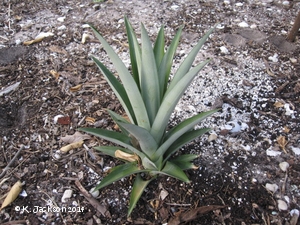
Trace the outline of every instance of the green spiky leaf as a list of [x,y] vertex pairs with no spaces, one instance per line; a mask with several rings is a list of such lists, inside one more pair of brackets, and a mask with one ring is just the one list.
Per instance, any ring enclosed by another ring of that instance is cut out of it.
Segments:
[[130,203],[128,211],[128,218],[129,216],[135,207],[143,192],[147,186],[155,177],[154,177],[151,179],[147,180],[143,180],[143,178],[139,175],[141,174],[137,174],[131,193],[130,198]]
[[187,183],[191,182],[190,181],[186,175],[180,167],[170,161],[167,161],[164,167],[160,173],[168,176],[173,177]]
[[134,79],[122,61],[118,56],[113,49],[93,26],[91,26],[96,37],[98,38],[102,45],[105,50],[109,56],[118,73],[127,94],[129,99],[138,125],[145,128],[145,129],[149,129],[150,125],[147,110],[141,95],[138,87]]
[[171,162],[177,166],[182,170],[192,169],[196,169],[199,167],[197,167],[191,162],[195,159],[199,157],[199,155],[191,154],[183,154],[185,155],[180,155],[170,160],[170,162]]
[[100,184],[97,185],[95,189],[96,190],[98,190],[109,185],[116,181],[120,180],[122,178],[129,176],[133,174],[144,172],[147,172],[147,170],[141,170],[135,161],[131,163],[127,163],[119,165],[111,169],[110,173],[105,177],[101,180]]

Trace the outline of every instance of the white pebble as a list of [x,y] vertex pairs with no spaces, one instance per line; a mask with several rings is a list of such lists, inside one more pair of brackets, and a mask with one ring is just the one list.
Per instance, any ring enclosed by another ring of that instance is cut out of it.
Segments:
[[219,24],[215,27],[218,29],[224,29],[226,27],[224,25],[220,24]]
[[289,166],[289,163],[287,162],[281,162],[279,165],[280,169],[284,172],[286,172]]
[[241,131],[241,127],[237,121],[231,121],[229,122],[228,123],[228,124],[232,124],[233,126],[231,130],[230,131],[230,132],[235,133],[240,132]]
[[214,133],[210,134],[210,136],[208,138],[208,142],[210,142],[217,139],[217,135]]
[[249,151],[251,150],[251,147],[249,145],[243,146],[245,145],[241,145],[241,146],[244,150]]
[[89,24],[84,24],[80,27],[85,28],[89,28],[90,27]]
[[57,30],[65,30],[67,27],[64,25],[63,25],[59,27],[58,26]]
[[265,187],[266,187],[267,190],[273,193],[275,193],[278,189],[278,185],[274,184],[267,183]]
[[288,209],[287,203],[285,201],[281,200],[277,200],[278,206],[278,208],[281,212],[283,210],[284,211]]
[[55,35],[51,32],[42,32],[36,36],[35,39],[41,39],[47,37],[53,36]]
[[244,28],[249,27],[248,23],[247,23],[243,21],[244,22],[239,23],[238,25],[239,27],[243,27]]
[[291,146],[291,150],[295,153],[293,154],[300,155],[300,148],[295,147]]
[[268,57],[268,59],[274,62],[278,62],[278,54],[276,53],[272,56]]
[[24,190],[22,190],[22,191],[19,195],[23,197],[27,197],[28,195],[26,191]]
[[290,200],[288,196],[284,196],[284,199],[289,205],[290,201]]
[[228,49],[224,46],[221,46],[220,48],[221,52],[225,54],[229,54],[229,53]]
[[281,155],[281,152],[280,151],[272,150],[268,149],[267,151],[266,149],[266,154],[269,156],[276,156]]
[[66,17],[60,17],[56,19],[60,22],[64,22],[64,21]]
[[23,42],[19,39],[15,40],[16,45],[19,45]]
[[177,5],[172,5],[171,8],[172,10],[176,10],[180,7]]
[[289,5],[290,4],[289,1],[283,1],[282,4],[285,5]]
[[88,192],[95,198],[98,197],[100,193],[99,190],[94,191],[95,189],[95,187],[93,188]]
[[71,198],[73,193],[73,190],[69,189],[65,190],[65,191],[62,197],[61,201],[64,203],[66,203],[67,199]]
[[238,1],[235,5],[238,7],[244,6],[243,5],[243,3],[239,2]]
[[285,115],[289,116],[293,114],[294,112],[294,111],[290,109],[290,105],[287,103],[283,105],[285,106],[284,107],[286,111]]
[[290,211],[290,215],[292,216],[295,215],[299,216],[299,210],[295,209],[294,209]]
[[57,153],[56,153],[53,155],[56,160],[57,158],[57,160],[61,158],[61,155]]

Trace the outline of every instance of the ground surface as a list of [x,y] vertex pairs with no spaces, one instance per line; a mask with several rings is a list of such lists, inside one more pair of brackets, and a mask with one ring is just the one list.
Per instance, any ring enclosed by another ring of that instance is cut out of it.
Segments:
[[[0,4],[0,155],[0,194],[2,202],[6,193],[19,180],[23,183],[21,195],[0,213],[0,224],[223,224],[299,224],[295,212],[300,209],[300,142],[299,95],[300,89],[299,36],[294,44],[284,41],[299,10],[299,2],[281,2],[276,0],[248,1],[162,1],[108,1],[97,5],[88,0],[74,1],[31,1],[3,0]],[[200,154],[200,158],[195,161],[199,169],[187,172],[192,183],[186,184],[171,178],[161,177],[150,184],[130,218],[126,217],[129,196],[132,179],[124,179],[102,190],[96,198],[96,203],[83,195],[83,188],[89,191],[105,174],[108,169],[120,162],[94,151],[92,146],[108,144],[91,136],[85,142],[85,147],[78,148],[66,154],[62,154],[59,149],[71,142],[78,127],[90,126],[113,129],[114,125],[104,109],[110,109],[122,114],[122,108],[104,79],[89,57],[92,53],[107,65],[111,65],[99,43],[85,24],[93,23],[116,50],[125,63],[129,65],[125,31],[123,20],[124,14],[128,17],[139,34],[139,23],[143,21],[152,38],[156,35],[161,25],[165,25],[167,41],[171,39],[180,25],[185,25],[181,43],[175,58],[174,70],[199,38],[211,27],[218,23],[218,27],[199,54],[197,62],[211,56],[213,61],[202,71],[181,100],[172,118],[170,126],[193,114],[216,107],[222,107],[221,111],[199,126],[213,127],[213,132],[203,136],[181,150]],[[24,46],[24,42],[35,39],[42,31],[49,34],[42,41]],[[279,166],[283,161],[290,165],[285,173]],[[82,43],[83,34],[90,36]],[[72,192],[69,198],[65,198],[68,191]],[[86,117],[95,118],[95,122]]]

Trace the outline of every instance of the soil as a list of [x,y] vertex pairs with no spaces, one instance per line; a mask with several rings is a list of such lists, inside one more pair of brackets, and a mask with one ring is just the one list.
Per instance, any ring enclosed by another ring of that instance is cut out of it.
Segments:
[[[299,225],[298,217],[300,208],[300,141],[299,96],[300,90],[299,35],[293,44],[285,40],[299,10],[300,2],[270,0],[250,1],[196,1],[192,0],[128,1],[115,0],[96,3],[86,0],[75,1],[55,0],[51,1],[3,0],[0,4],[0,122],[0,196],[2,202],[11,188],[19,179],[22,183],[22,191],[10,205],[0,211],[0,224],[203,224],[282,224]],[[127,15],[138,34],[141,21],[150,33],[151,38],[155,37],[161,25],[165,26],[167,43],[171,40],[180,25],[185,25],[180,45],[174,60],[174,71],[197,40],[210,28],[219,24],[201,51],[195,63],[210,56],[213,61],[202,71],[182,98],[171,119],[170,126],[196,113],[218,107],[220,111],[198,126],[209,126],[214,130],[182,148],[179,152],[191,152],[201,155],[194,163],[200,168],[186,172],[192,182],[187,184],[168,177],[160,177],[149,185],[131,216],[127,219],[127,210],[132,181],[132,176],[121,180],[103,189],[95,198],[85,193],[93,188],[118,161],[95,151],[92,147],[110,144],[94,137],[85,137],[84,145],[65,153],[60,152],[60,148],[74,141],[76,129],[88,126],[115,129],[106,109],[122,114],[123,110],[108,84],[90,58],[92,54],[98,57],[104,64],[113,69],[103,49],[86,24],[91,23],[100,31],[129,67],[129,60],[123,15]],[[33,43],[28,43],[42,33],[47,37]],[[290,165],[285,172],[280,167],[284,161]]]

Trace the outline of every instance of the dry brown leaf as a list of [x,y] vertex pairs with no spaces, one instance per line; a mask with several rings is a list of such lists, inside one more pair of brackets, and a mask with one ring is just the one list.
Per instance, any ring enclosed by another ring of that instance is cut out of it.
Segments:
[[85,44],[86,40],[90,38],[90,36],[86,33],[85,32],[82,36],[82,38],[81,43],[84,44]]
[[52,74],[55,78],[57,81],[60,75],[57,71],[53,70],[50,70],[50,74]]
[[26,41],[22,43],[25,45],[30,45],[34,43],[40,42],[46,37],[54,36],[54,34],[50,32],[42,32],[36,36],[34,40]]
[[185,222],[189,222],[194,220],[201,216],[214,210],[225,208],[227,206],[215,205],[211,205],[207,206],[204,206],[196,208],[190,210],[185,212],[181,211],[173,218],[168,222],[168,225],[178,225]]
[[[126,115],[121,116],[129,122],[131,122],[128,116]],[[116,123],[114,127],[115,130],[119,130],[119,127]]]
[[115,153],[115,157],[126,160],[126,161],[131,162],[139,161],[139,157],[135,154],[131,154],[124,152],[120,150],[116,150]]
[[22,190],[22,185],[21,181],[17,181],[12,187],[8,193],[0,209],[1,210],[7,206],[15,200],[18,196]]
[[274,105],[276,108],[280,108],[284,107],[284,103],[282,102],[278,101],[274,103]]
[[287,153],[285,148],[288,142],[284,136],[279,136],[277,139],[277,141],[279,145],[285,153]]
[[286,125],[283,129],[284,134],[285,133],[289,133],[290,131],[290,130]]
[[49,47],[49,49],[50,51],[63,54],[68,55],[68,52],[60,47],[56,45],[53,45]]
[[66,135],[65,137],[61,137],[61,140],[67,143],[71,143],[78,142],[84,140],[90,139],[92,137],[86,134],[83,134],[77,131],[72,135]]
[[96,118],[91,117],[87,117],[86,116],[85,121],[89,123],[94,124],[96,120],[94,119]]
[[71,93],[72,92],[76,92],[78,91],[82,88],[82,84],[78,84],[80,85],[77,85],[73,87],[70,88]]
[[23,44],[27,46],[28,45],[29,45],[40,42],[44,39],[44,37],[40,37],[40,38],[28,41],[23,42]]
[[64,153],[66,153],[71,150],[77,148],[81,147],[83,145],[84,141],[78,141],[80,142],[75,142],[68,145],[62,147],[60,150],[61,151]]

